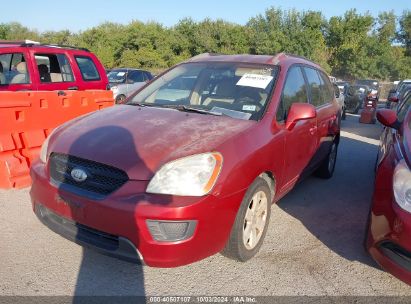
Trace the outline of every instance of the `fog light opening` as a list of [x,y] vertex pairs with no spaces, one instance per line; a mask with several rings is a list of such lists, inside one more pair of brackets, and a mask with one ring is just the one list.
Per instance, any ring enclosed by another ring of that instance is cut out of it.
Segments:
[[193,235],[197,222],[193,220],[185,221],[165,221],[147,220],[146,223],[151,235],[154,240],[162,242],[173,242],[185,240],[189,238]]

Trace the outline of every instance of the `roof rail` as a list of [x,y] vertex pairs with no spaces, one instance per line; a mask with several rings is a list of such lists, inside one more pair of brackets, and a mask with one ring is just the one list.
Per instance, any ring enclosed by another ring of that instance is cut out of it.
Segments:
[[38,42],[25,39],[27,40],[18,40],[14,41],[6,40],[0,40],[0,44],[11,44],[15,45],[15,44],[19,45],[23,47],[41,46],[48,47],[65,48],[81,50],[85,51],[90,52],[87,48],[78,47],[67,45],[49,44],[45,44]]
[[73,46],[69,45],[65,45],[51,44],[39,44],[39,46],[51,47],[60,48],[66,48],[70,49],[81,50],[85,51],[90,52],[90,50],[86,48]]
[[0,44],[11,44],[28,45],[40,45],[40,43],[35,41],[26,39],[27,40],[17,40],[13,41],[9,40],[0,40]]

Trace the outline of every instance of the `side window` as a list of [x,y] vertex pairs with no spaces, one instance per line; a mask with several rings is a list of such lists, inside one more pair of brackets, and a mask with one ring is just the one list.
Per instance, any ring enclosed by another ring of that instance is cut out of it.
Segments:
[[307,79],[311,94],[311,104],[315,106],[316,107],[320,106],[322,103],[321,83],[317,72],[315,69],[304,67],[304,69]]
[[323,72],[319,71],[318,72],[320,76],[320,80],[322,80],[322,85],[321,89],[323,98],[323,104],[329,103],[332,102],[333,99],[337,91],[338,93],[339,91],[339,90],[338,86],[334,83],[334,87],[331,83],[328,76],[326,76]]
[[286,119],[289,109],[292,103],[308,103],[308,97],[306,85],[303,74],[301,68],[297,66],[298,67],[292,67],[288,72],[287,76],[283,90],[280,104],[276,115],[277,121],[282,121]]
[[70,64],[69,63],[66,56],[63,54],[36,54],[35,58],[39,73],[40,77],[40,81],[43,83],[68,82],[74,81],[74,79]]
[[150,74],[152,73],[146,72],[145,73],[146,80],[150,80],[154,77]]
[[75,58],[81,72],[83,80],[87,81],[91,81],[100,80],[100,76],[96,67],[93,61],[90,57],[84,56],[75,56]]
[[402,123],[407,113],[409,108],[410,108],[411,102],[411,93],[409,93],[407,98],[404,102],[400,108],[397,113],[398,120],[401,124]]
[[10,53],[6,54],[0,54],[0,85],[19,84],[26,84],[30,83],[30,79],[25,58],[22,53]]
[[144,82],[145,80],[143,72],[139,71],[133,71],[129,73],[128,76],[127,82],[129,83]]

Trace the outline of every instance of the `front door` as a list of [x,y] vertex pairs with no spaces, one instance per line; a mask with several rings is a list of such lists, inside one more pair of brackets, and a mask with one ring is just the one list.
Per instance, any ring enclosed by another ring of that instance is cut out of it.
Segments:
[[[284,183],[281,192],[287,191],[292,188],[297,181],[301,178],[316,151],[318,143],[317,134],[317,118],[299,121],[291,131],[285,130],[285,153],[284,158],[285,164],[283,178]],[[308,92],[306,83],[300,66],[292,66],[288,71],[281,99],[280,108],[277,113],[277,120],[285,122],[290,108],[293,103],[308,103]]]

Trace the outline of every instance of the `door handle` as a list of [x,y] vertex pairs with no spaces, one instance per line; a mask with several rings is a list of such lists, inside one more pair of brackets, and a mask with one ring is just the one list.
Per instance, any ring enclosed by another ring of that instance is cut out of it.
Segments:
[[78,87],[76,86],[71,86],[73,87],[69,87],[68,90],[78,90]]
[[317,130],[317,126],[313,126],[315,127],[311,127],[309,130],[311,135],[315,135],[314,134],[316,131]]

